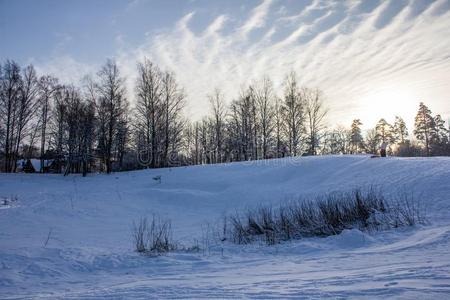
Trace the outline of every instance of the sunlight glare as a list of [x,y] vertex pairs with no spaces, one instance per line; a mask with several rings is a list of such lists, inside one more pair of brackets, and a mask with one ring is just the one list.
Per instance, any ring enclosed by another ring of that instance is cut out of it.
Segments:
[[418,95],[409,87],[399,85],[397,86],[386,86],[376,90],[371,91],[361,97],[362,114],[361,119],[365,121],[364,127],[369,128],[374,127],[380,118],[385,118],[389,123],[393,124],[396,116],[402,117],[408,125],[412,126],[418,100]]

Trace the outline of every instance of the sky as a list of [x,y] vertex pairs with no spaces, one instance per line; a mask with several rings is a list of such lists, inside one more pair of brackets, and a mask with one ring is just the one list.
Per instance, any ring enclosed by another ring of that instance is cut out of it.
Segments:
[[187,95],[186,115],[197,120],[209,112],[207,95],[220,88],[229,102],[237,97],[244,86],[268,76],[273,82],[279,96],[282,96],[282,83],[288,72],[295,71],[301,86],[322,89],[329,112],[327,121],[330,126],[340,125],[349,126],[353,118],[361,118],[365,128],[372,128],[382,116],[392,123],[396,114],[403,117],[411,128],[419,102],[424,101],[435,114],[441,114],[447,121],[450,117],[450,0],[329,0],[277,0],[223,1],[193,0],[188,1],[164,0],[132,0],[128,1],[108,0],[0,0],[0,62],[10,58],[22,64],[33,64],[39,73],[56,75],[63,83],[77,83],[87,74],[95,74],[108,57],[115,59],[125,77],[130,100],[132,103],[137,61],[149,58],[164,70],[173,71]]

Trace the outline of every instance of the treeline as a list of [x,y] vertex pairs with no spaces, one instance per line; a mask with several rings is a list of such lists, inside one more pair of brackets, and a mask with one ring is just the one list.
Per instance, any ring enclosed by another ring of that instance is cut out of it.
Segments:
[[18,167],[17,162],[19,158],[28,158],[39,157],[41,161],[41,169],[34,171],[44,172],[44,160],[51,159],[54,163],[54,170],[59,173],[65,168],[74,172],[88,172],[95,164],[97,156],[101,162],[99,169],[111,173],[113,160],[122,160],[128,146],[129,126],[129,106],[126,98],[123,80],[115,63],[108,61],[98,73],[96,79],[86,78],[82,87],[60,84],[57,78],[46,76],[38,77],[32,65],[21,68],[16,62],[7,61],[1,66],[0,87],[0,113],[1,121],[0,125],[2,170],[6,172],[15,172]]
[[362,122],[358,119],[353,120],[350,129],[340,128],[327,132],[324,138],[324,153],[340,153],[344,154],[363,153],[371,153],[376,154],[379,150],[381,144],[384,143],[388,146],[388,152],[390,155],[403,156],[446,156],[450,155],[450,130],[445,127],[445,122],[439,114],[433,116],[430,110],[425,104],[421,102],[417,113],[415,119],[413,134],[414,139],[410,139],[410,135],[404,120],[400,117],[396,115],[394,124],[390,124],[383,118],[378,121],[374,128],[367,130],[364,138],[361,128]]
[[[421,104],[417,117],[414,133],[418,142],[408,140],[408,133],[404,121],[399,117],[393,126],[382,119],[364,138],[360,128],[362,122],[355,120],[350,129],[342,128],[327,130],[324,122],[327,112],[321,90],[301,87],[294,72],[286,75],[281,92],[274,89],[272,81],[266,77],[243,88],[237,98],[228,105],[220,89],[213,90],[209,97],[209,115],[199,121],[191,122],[183,113],[187,96],[172,72],[164,71],[147,59],[137,65],[138,76],[135,83],[133,106],[128,101],[124,80],[114,60],[108,60],[94,77],[85,77],[79,85],[61,83],[58,79],[48,75],[38,76],[33,66],[22,67],[15,62],[9,60],[0,65],[0,169],[5,172],[17,172],[19,159],[39,158],[41,162],[39,172],[80,172],[99,171],[109,173],[113,171],[195,164],[203,164],[304,155],[347,153],[376,153],[381,142],[392,144],[391,153],[401,155],[449,155],[448,132],[440,115],[433,117],[425,105]],[[45,166],[50,160],[51,168]]]

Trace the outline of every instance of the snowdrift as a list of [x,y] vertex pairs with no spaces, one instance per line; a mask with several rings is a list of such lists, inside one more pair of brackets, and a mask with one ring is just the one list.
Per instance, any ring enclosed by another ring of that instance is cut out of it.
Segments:
[[[108,175],[72,176],[29,174],[0,174],[0,197],[18,198],[14,204],[0,210],[0,298],[151,298],[188,297],[192,298],[279,297],[378,297],[385,296],[404,297],[447,298],[450,291],[450,157],[371,159],[367,156],[323,156],[280,159],[262,161],[137,171]],[[206,224],[217,222],[224,214],[263,204],[294,200],[301,196],[349,190],[370,185],[379,187],[388,195],[404,191],[412,192],[425,204],[430,225],[371,233],[349,230],[328,238],[310,238],[269,247],[259,244],[242,246],[226,244],[220,248],[194,253],[180,251],[156,258],[144,257],[133,252],[131,237],[131,221],[156,213],[171,219],[176,241],[188,245],[202,239]],[[160,182],[151,178],[161,176]]]

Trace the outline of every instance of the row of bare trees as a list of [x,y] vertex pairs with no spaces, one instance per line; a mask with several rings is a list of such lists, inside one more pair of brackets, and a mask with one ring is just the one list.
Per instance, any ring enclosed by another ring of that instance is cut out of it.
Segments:
[[135,148],[139,154],[140,164],[154,168],[157,167],[165,167],[169,165],[172,153],[178,153],[183,139],[183,129],[186,121],[182,118],[182,113],[185,103],[185,94],[182,88],[178,84],[173,73],[167,72],[163,72],[154,64],[148,60],[144,60],[144,62],[138,64],[138,78],[136,84],[136,100],[134,116],[134,122]]
[[[41,169],[36,171],[44,172],[44,160],[51,159],[57,172],[81,172],[85,174],[92,169],[108,173],[112,171],[148,167],[152,168],[183,164],[204,164],[274,158],[289,156],[324,154],[376,153],[381,142],[398,146],[390,152],[407,155],[445,155],[448,151],[448,131],[439,115],[433,117],[427,107],[421,104],[416,120],[414,133],[418,143],[410,142],[404,120],[397,117],[393,126],[383,119],[363,136],[360,119],[354,120],[350,128],[338,127],[332,130],[325,128],[326,108],[324,104],[324,96],[320,90],[301,86],[294,71],[287,75],[279,92],[269,77],[264,77],[244,87],[233,101],[227,101],[223,92],[216,87],[208,96],[210,107],[208,115],[198,121],[191,121],[183,114],[186,96],[182,87],[178,84],[174,74],[163,70],[146,58],[137,65],[137,76],[133,91],[126,91],[125,82],[116,63],[109,59],[93,77],[86,76],[78,86],[59,83],[57,78],[46,75],[38,77],[32,65],[22,68],[14,61],[7,61],[0,65],[0,155],[1,169],[6,172],[15,172],[20,158],[41,158]],[[135,104],[130,105],[128,97],[132,92]]]
[[0,118],[2,119],[0,130],[4,159],[3,160],[3,169],[8,172],[14,172],[16,169],[16,162],[19,156],[19,152],[21,144],[25,137],[29,134],[32,127],[30,122],[38,105],[38,100],[40,97],[39,83],[34,68],[30,66],[22,69],[15,63],[8,61],[1,67],[0,98]]
[[211,114],[199,121],[189,124],[185,130],[185,153],[190,164],[213,163],[271,158],[309,154],[317,154],[324,128],[324,118],[327,112],[323,102],[323,94],[318,90],[299,86],[295,73],[290,73],[286,78],[283,84],[283,97],[278,97],[272,82],[267,76],[251,84],[242,90],[238,98],[227,105],[223,93],[217,88],[209,97]]
[[[16,62],[8,60],[0,66],[0,153],[1,169],[6,172],[15,172],[18,166],[17,161],[22,158],[41,158],[41,166],[40,173],[44,171],[44,160],[51,159],[57,172],[81,172],[85,174],[92,168],[109,173],[114,169],[118,170],[141,167],[138,163],[152,167],[162,167],[167,166],[172,153],[176,153],[181,146],[185,121],[181,116],[185,97],[173,74],[169,72],[163,72],[156,66],[147,60],[138,65],[139,78],[136,83],[136,104],[130,108],[123,78],[116,63],[109,59],[94,77],[86,76],[79,86],[61,84],[58,79],[50,76],[38,77],[32,65],[22,68]],[[149,161],[136,159],[141,152],[149,157]],[[125,160],[127,155],[133,157],[131,166]]]
[[[2,169],[6,172],[15,172],[17,168],[17,159],[22,158],[29,158],[38,156],[41,160],[41,170],[35,171],[43,171],[45,157],[56,160],[56,169],[60,171],[63,164],[72,171],[87,173],[90,164],[93,156],[100,158],[106,171],[111,172],[111,162],[116,155],[119,159],[127,149],[128,124],[128,106],[123,81],[114,62],[108,61],[98,73],[95,79],[86,79],[83,88],[60,84],[56,78],[49,76],[38,77],[32,65],[22,68],[14,61],[7,61],[1,66],[0,89],[0,122]],[[34,151],[39,145],[39,152]]]
[[38,77],[32,66],[22,68],[14,61],[6,61],[1,67],[1,106],[2,118],[0,127],[3,170],[7,172],[15,172],[18,158],[40,157],[42,173],[45,158],[54,158],[57,171],[87,173],[91,167],[108,173],[115,170],[145,167],[164,167],[175,164],[197,164],[259,159],[317,153],[324,127],[325,109],[323,105],[323,96],[320,91],[301,87],[294,72],[285,78],[283,96],[279,98],[270,79],[266,77],[251,84],[242,90],[238,98],[228,104],[220,89],[215,89],[209,96],[210,114],[199,121],[191,122],[184,117],[185,93],[177,82],[173,73],[162,70],[148,59],[138,64],[134,93],[135,103],[130,108],[123,78],[115,62],[109,59],[94,77],[85,77],[80,86],[66,85],[60,83],[57,78],[46,76]]

